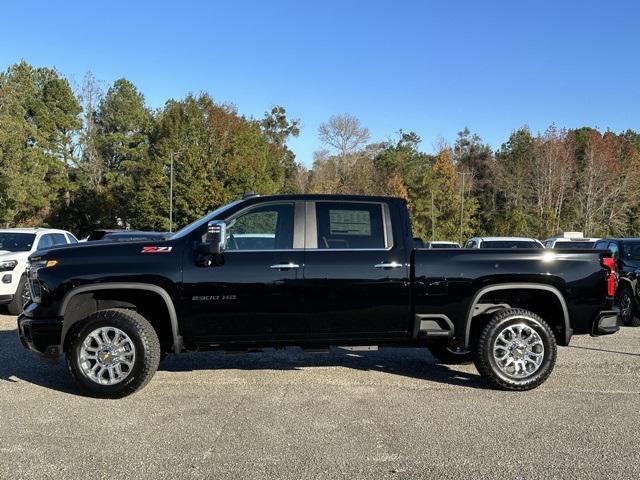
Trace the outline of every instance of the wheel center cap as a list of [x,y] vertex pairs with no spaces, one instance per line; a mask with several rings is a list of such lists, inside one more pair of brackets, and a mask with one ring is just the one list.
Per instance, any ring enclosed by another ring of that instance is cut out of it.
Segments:
[[513,342],[510,346],[510,352],[513,357],[519,359],[523,358],[525,354],[526,350],[526,346],[521,342]]
[[101,363],[109,365],[115,362],[116,361],[116,357],[113,352],[110,348],[105,348],[98,353],[98,358]]

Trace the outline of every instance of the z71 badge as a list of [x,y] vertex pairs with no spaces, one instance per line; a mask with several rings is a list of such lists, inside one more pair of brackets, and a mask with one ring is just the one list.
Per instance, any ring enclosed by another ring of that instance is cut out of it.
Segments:
[[144,246],[141,252],[142,253],[170,253],[173,247],[169,246]]

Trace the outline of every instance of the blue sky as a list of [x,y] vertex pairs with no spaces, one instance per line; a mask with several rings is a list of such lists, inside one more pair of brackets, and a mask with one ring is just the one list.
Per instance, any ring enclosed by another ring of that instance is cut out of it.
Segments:
[[370,129],[374,141],[393,138],[399,129],[416,131],[423,139],[423,150],[430,151],[440,136],[451,142],[465,125],[497,149],[513,129],[527,123],[534,131],[543,130],[552,122],[561,127],[592,126],[617,131],[640,128],[640,2],[550,1],[333,1],[307,2],[303,1],[153,2],[36,2],[23,0],[4,4],[0,35],[0,69],[23,59],[37,66],[53,66],[78,84],[87,70],[107,84],[124,75],[136,84],[152,108],[191,92],[208,91],[219,102],[233,102],[242,114],[259,117],[277,103],[302,122],[301,136],[289,142],[299,161],[310,165],[313,151],[320,148],[317,126],[333,114],[351,113]]

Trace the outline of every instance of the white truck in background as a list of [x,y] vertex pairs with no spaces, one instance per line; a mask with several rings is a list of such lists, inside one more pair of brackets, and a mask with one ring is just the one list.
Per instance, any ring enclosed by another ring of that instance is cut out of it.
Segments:
[[37,250],[45,250],[52,247],[77,243],[78,241],[74,235],[67,231],[54,229],[40,228],[12,228],[8,229],[0,229],[0,305],[6,304],[10,314],[17,315],[21,313],[24,306],[32,299],[26,274],[27,262],[29,255]]

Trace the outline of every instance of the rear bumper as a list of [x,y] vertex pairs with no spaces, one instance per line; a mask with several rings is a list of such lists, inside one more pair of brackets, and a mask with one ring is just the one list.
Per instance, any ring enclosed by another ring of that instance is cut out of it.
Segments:
[[29,318],[21,314],[18,318],[18,332],[20,340],[24,347],[36,353],[42,357],[49,358],[57,358],[61,352],[60,344],[62,331],[63,318]]
[[609,335],[615,333],[620,329],[621,323],[620,313],[618,309],[613,309],[611,310],[601,311],[596,317],[593,322],[592,331],[592,336]]
[[13,299],[14,295],[12,294],[0,294],[0,305],[2,305],[10,303]]

